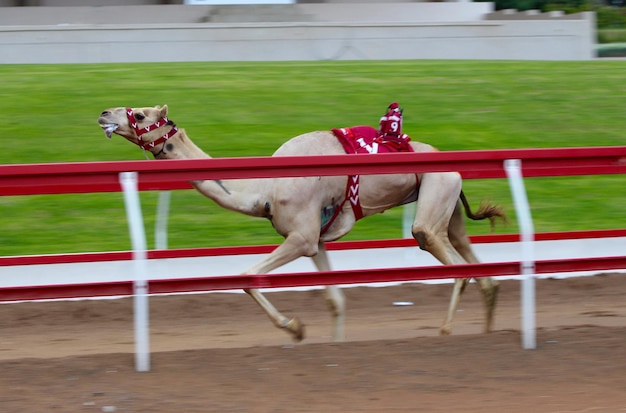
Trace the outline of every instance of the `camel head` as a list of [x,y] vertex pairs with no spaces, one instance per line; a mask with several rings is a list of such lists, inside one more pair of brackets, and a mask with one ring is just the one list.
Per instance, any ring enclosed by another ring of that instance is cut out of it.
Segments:
[[[125,107],[111,108],[104,110],[100,115],[98,119],[98,123],[103,130],[107,138],[111,138],[113,133],[121,136],[144,149],[148,149],[152,148],[168,139],[175,134],[178,130],[173,122],[167,119],[168,106],[162,106],[138,108],[129,108]],[[169,131],[164,126],[170,126]]]

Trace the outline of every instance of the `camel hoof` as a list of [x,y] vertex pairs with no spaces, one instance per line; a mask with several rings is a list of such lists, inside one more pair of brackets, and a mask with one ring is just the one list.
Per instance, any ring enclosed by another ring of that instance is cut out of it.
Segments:
[[296,316],[287,323],[285,327],[289,332],[291,334],[294,341],[298,342],[302,341],[305,335],[305,330],[304,325]]
[[444,326],[440,328],[439,333],[442,336],[447,336],[451,334],[451,330],[450,327],[448,327]]

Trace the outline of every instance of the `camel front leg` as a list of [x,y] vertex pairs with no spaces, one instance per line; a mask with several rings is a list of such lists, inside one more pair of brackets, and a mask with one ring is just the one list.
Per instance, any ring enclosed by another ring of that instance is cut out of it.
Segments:
[[298,342],[302,340],[305,332],[304,325],[296,316],[290,319],[286,317],[276,309],[272,303],[257,289],[249,289],[244,290],[265,312],[275,326],[284,330],[290,334],[294,341]]
[[[339,287],[335,285],[331,286],[326,286],[325,289],[326,300],[331,314],[333,326],[333,341],[338,342],[345,341],[345,296]],[[312,257],[312,259],[318,271],[330,271],[331,269],[327,253],[324,244],[320,242],[318,248],[318,254]]]
[[[242,274],[265,274],[277,268],[302,256],[314,256],[317,252],[317,244],[308,242],[300,233],[290,233],[286,238],[284,242],[265,258]],[[283,329],[290,334],[295,341],[301,341],[304,337],[304,324],[297,318],[288,318],[278,311],[270,301],[257,289],[247,289],[245,291],[264,311],[276,327]]]

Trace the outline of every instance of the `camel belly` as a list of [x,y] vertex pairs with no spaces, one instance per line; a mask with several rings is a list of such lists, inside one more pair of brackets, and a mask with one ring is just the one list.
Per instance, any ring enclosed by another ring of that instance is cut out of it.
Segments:
[[360,177],[359,199],[364,216],[369,216],[406,203],[416,201],[418,189],[418,184],[416,176],[412,174],[385,174],[383,175],[366,175]]

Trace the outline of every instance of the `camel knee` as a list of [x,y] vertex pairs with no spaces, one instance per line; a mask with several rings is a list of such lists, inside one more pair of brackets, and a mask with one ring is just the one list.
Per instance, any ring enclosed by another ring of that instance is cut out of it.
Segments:
[[299,252],[300,256],[311,257],[315,256],[319,251],[319,239],[310,240],[301,234],[296,232],[297,233],[292,233],[287,237],[286,242],[292,245],[295,245]]
[[434,234],[430,231],[423,228],[419,228],[414,226],[412,229],[412,234],[418,244],[419,248],[423,250],[428,251],[432,248]]
[[440,233],[435,232],[434,230],[422,227],[418,227],[414,226],[412,229],[412,233],[420,248],[421,249],[431,253],[437,258],[441,260],[446,255],[445,250],[445,245],[447,241],[447,237]]

